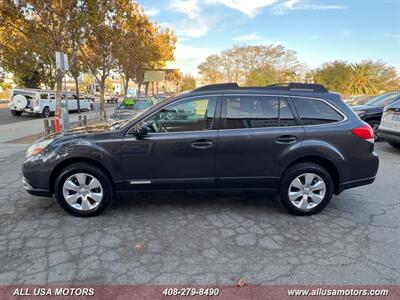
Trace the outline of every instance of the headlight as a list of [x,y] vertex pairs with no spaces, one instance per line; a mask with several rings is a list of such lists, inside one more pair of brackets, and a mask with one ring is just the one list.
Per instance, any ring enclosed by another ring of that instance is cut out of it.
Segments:
[[26,155],[26,159],[36,155],[43,151],[53,140],[54,139],[48,139],[34,144],[30,146],[27,150]]

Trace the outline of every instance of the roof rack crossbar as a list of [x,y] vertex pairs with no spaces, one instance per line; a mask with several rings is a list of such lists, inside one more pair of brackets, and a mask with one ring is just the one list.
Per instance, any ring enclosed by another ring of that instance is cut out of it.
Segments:
[[213,84],[207,85],[194,89],[193,92],[206,91],[218,90],[225,89],[235,89],[239,88],[238,84],[236,83],[224,83],[220,84]]
[[318,92],[330,92],[323,85],[319,84],[296,83],[295,83],[277,83],[279,84],[275,84],[266,86],[268,88],[284,89],[296,91],[304,91],[311,92],[309,91]]

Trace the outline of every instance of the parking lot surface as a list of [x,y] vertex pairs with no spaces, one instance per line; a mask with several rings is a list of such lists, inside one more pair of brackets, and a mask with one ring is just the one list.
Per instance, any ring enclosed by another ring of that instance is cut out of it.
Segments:
[[375,184],[346,191],[339,196],[334,196],[331,203],[322,213],[309,217],[295,217],[287,214],[276,199],[253,194],[189,194],[139,195],[116,200],[113,206],[101,216],[87,219],[73,217],[63,212],[54,199],[33,197],[23,191],[20,167],[25,155],[20,151],[0,161],[0,284],[88,283],[205,284],[234,284],[240,277],[250,284],[379,284],[400,283],[400,153],[384,143],[379,143],[375,146],[380,157],[380,169]]

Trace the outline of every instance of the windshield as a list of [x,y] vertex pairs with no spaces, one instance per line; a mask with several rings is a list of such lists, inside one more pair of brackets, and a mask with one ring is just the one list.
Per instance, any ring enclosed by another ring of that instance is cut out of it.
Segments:
[[140,99],[142,100],[134,99],[126,99],[119,105],[118,109],[127,110],[144,110],[152,106],[153,105],[153,101],[150,99]]
[[389,104],[400,98],[400,94],[398,93],[394,93],[392,94],[386,94],[374,97],[366,103],[366,105],[371,106],[384,106]]
[[149,107],[145,110],[136,115],[135,114],[132,118],[125,120],[118,121],[113,124],[112,125],[113,129],[117,130],[121,129],[129,124],[137,118],[138,118],[145,113],[151,108],[154,108],[155,112],[159,107],[163,106],[164,101],[165,101],[171,98],[187,93],[188,92],[179,92],[181,93],[177,93],[167,98],[160,102],[158,102],[155,104]]

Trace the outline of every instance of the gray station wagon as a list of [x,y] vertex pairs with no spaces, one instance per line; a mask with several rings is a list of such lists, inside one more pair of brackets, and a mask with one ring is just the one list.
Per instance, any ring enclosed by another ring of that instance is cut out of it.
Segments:
[[236,84],[209,85],[166,99],[131,119],[111,124],[97,125],[49,136],[38,141],[27,150],[26,160],[23,165],[24,185],[27,191],[33,195],[50,196],[54,194],[60,205],[71,214],[78,216],[93,216],[103,211],[118,194],[142,191],[193,189],[213,190],[246,189],[262,190],[269,194],[279,194],[283,206],[290,212],[297,215],[309,215],[320,211],[327,206],[333,194],[338,194],[347,189],[372,183],[377,173],[379,161],[374,149],[374,136],[371,127],[360,119],[335,93],[330,93],[321,85],[291,83],[264,87],[240,87]]

